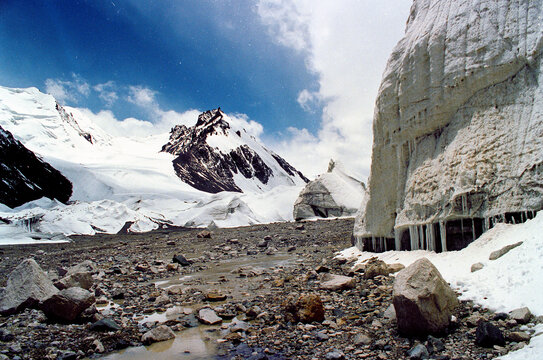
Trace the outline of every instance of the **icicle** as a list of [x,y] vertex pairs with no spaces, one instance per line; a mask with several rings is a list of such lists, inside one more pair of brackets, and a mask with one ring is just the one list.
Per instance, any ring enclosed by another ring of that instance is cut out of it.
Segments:
[[461,196],[462,202],[462,214],[465,215],[468,209],[467,204],[467,196],[466,194],[462,194]]
[[490,221],[488,217],[485,217],[484,220],[483,228],[483,232],[485,232],[489,230],[490,228]]
[[464,225],[463,218],[459,219],[461,220],[461,233],[462,245],[464,242]]
[[474,220],[475,219],[471,218],[472,226],[472,240],[473,242],[476,238],[476,234],[475,229]]
[[400,235],[401,237],[401,232],[398,228],[395,232],[395,249],[396,251],[400,251],[401,249],[401,240]]
[[421,225],[419,225],[419,229],[418,233],[419,237],[419,249],[425,249],[424,233],[423,226]]
[[527,218],[526,213],[526,211],[522,211],[521,214],[521,221],[522,223],[526,222]]
[[376,240],[375,236],[372,235],[372,251],[374,251],[375,253],[376,249]]
[[418,227],[415,225],[410,225],[409,229],[410,229],[411,250],[418,250],[419,248],[419,238]]
[[431,223],[426,225],[426,233],[427,245],[427,249],[430,251],[434,251],[436,250],[435,243],[435,238],[433,228],[433,224]]
[[381,238],[382,242],[384,246],[383,246],[385,251],[388,251],[386,238],[382,237],[384,238]]
[[442,251],[445,252],[447,251],[447,239],[446,226],[446,222],[442,221],[439,222],[440,228],[440,235],[441,239]]

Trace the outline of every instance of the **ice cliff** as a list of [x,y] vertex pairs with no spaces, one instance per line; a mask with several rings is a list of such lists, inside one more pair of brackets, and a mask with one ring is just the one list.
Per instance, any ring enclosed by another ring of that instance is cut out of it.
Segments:
[[358,246],[370,250],[425,248],[438,251],[462,248],[498,221],[519,222],[531,217],[543,207],[543,99],[541,67],[541,50],[543,43],[543,1],[481,0],[477,1],[429,0],[414,0],[407,23],[405,36],[395,47],[385,70],[376,103],[373,127],[374,140],[368,202],[357,218],[353,234]]

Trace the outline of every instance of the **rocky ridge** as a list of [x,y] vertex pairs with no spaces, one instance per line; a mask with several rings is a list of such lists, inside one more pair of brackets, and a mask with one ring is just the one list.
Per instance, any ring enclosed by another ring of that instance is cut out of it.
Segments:
[[173,163],[176,174],[185,182],[197,189],[212,193],[223,191],[243,192],[245,186],[243,181],[239,179],[240,175],[254,183],[260,191],[275,181],[279,184],[294,185],[309,181],[303,175],[278,155],[262,147],[256,140],[243,129],[232,129],[227,116],[219,109],[207,111],[199,115],[197,122],[194,126],[177,125],[171,130],[169,142],[162,147],[162,151],[170,153],[176,156]]
[[357,221],[354,233],[360,247],[371,250],[424,248],[437,251],[454,250],[464,247],[497,221],[522,222],[543,208],[543,121],[541,102],[541,51],[543,40],[541,29],[542,1],[512,2],[506,0],[470,2],[415,0],[411,9],[404,38],[398,43],[389,59],[378,94],[374,120],[374,140],[368,202]]
[[65,203],[69,200],[72,193],[72,183],[67,179],[57,170],[50,165],[39,158],[31,151],[26,148],[7,131],[0,126],[0,203],[4,204],[12,208],[19,206],[27,202],[44,197],[55,199]]

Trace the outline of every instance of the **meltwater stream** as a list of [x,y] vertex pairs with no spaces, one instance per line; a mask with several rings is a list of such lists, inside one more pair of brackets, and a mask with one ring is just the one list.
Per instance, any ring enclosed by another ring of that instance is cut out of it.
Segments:
[[[250,286],[252,282],[240,279],[240,271],[244,274],[250,276],[257,276],[279,272],[283,268],[293,265],[296,261],[300,261],[294,253],[283,252],[272,255],[261,255],[241,257],[222,261],[207,269],[187,275],[173,277],[169,279],[154,282],[156,287],[162,289],[169,289],[179,287],[189,287],[203,291],[217,290],[224,294],[228,295],[228,301],[242,299],[250,292],[256,290]],[[222,337],[220,325],[214,326],[200,325],[177,332],[173,340],[155,343],[149,346],[130,347],[120,351],[108,354],[100,359],[106,360],[149,359],[164,359],[201,360],[214,358],[217,352],[217,340]],[[155,322],[162,323],[191,313],[205,304],[191,304],[171,307],[165,313],[153,313],[142,318],[138,322]],[[212,303],[218,305],[222,303]]]

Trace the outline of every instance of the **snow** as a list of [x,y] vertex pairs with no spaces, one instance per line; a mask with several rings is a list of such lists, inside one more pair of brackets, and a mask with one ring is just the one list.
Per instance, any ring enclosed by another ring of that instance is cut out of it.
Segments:
[[25,231],[22,227],[0,223],[0,246],[16,244],[18,245],[25,244],[33,244],[56,243],[64,243],[69,241],[64,238],[60,238],[52,239],[45,237],[40,234],[32,233]]
[[[215,195],[199,191],[180,180],[175,173],[172,163],[174,155],[160,151],[169,138],[169,132],[145,137],[132,137],[112,136],[99,127],[92,119],[88,112],[76,108],[64,107],[65,113],[57,111],[54,97],[41,93],[37,88],[15,89],[0,86],[0,126],[9,131],[28,148],[56,168],[73,183],[73,192],[69,205],[43,198],[13,209],[0,205],[0,216],[16,224],[28,223],[28,219],[39,219],[38,223],[33,225],[33,230],[52,233],[75,234],[116,233],[128,222],[133,222],[129,231],[141,232],[155,229],[164,224],[179,226],[205,227],[211,224],[222,227],[229,227],[280,221],[291,221],[294,202],[304,183],[297,177],[293,181],[277,164],[271,153],[262,146],[257,138],[262,129],[259,124],[234,116],[224,118],[233,127],[224,133],[210,136],[207,140],[225,153],[245,143],[261,156],[276,175],[265,185],[237,174],[236,181],[244,193],[223,192]],[[3,242],[22,243],[23,237],[12,236],[10,241],[3,237]],[[85,138],[86,133],[92,135],[92,143]]]
[[365,189],[361,182],[350,176],[346,172],[342,164],[336,161],[332,171],[321,174],[318,178],[329,191],[332,197],[337,204],[349,209],[360,209],[361,205],[365,198]]
[[[496,312],[507,312],[525,306],[536,316],[543,316],[543,297],[541,291],[543,287],[543,213],[540,212],[535,218],[524,223],[515,225],[499,224],[488,231],[463,250],[438,253],[420,250],[416,251],[391,251],[378,254],[360,251],[354,247],[344,250],[339,256],[351,259],[357,257],[357,263],[375,256],[388,263],[401,263],[407,266],[422,257],[428,258],[439,270],[443,276],[460,295],[460,299],[471,300]],[[529,346],[505,356],[501,359],[528,359],[543,358],[543,336],[535,336],[531,341]],[[497,260],[490,261],[489,256],[491,252],[521,241],[524,242]],[[471,273],[471,265],[480,261],[484,266],[481,270]],[[543,324],[534,328],[537,333],[543,333]]]

